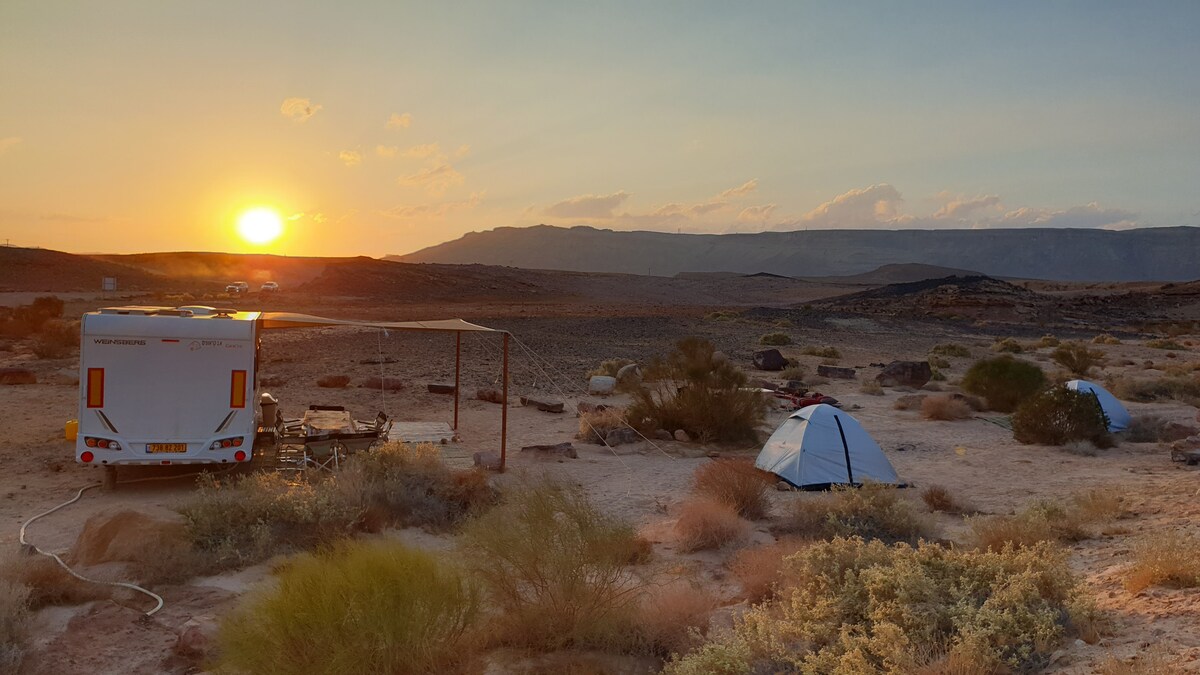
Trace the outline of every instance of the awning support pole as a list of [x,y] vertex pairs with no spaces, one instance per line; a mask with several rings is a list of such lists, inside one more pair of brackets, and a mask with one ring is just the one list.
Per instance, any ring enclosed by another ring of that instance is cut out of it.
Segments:
[[509,375],[509,332],[503,333],[503,367],[502,404],[501,442],[500,451],[500,472],[505,471],[506,459],[507,431],[508,401]]
[[459,397],[461,354],[461,331],[456,331],[456,350],[455,371],[454,394],[454,413],[453,430],[457,433],[459,424]]

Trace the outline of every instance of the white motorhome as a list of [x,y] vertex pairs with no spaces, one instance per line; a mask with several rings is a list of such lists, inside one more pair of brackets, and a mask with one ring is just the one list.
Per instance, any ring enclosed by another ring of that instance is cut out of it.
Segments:
[[76,445],[77,462],[95,466],[231,463],[250,461],[259,424],[256,418],[259,312],[242,312],[197,306],[175,308],[134,306],[105,308],[83,315],[81,330],[79,424]]

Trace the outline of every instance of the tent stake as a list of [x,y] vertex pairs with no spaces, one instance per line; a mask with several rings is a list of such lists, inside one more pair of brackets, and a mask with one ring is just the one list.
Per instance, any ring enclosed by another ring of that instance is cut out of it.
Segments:
[[457,433],[459,424],[459,401],[461,350],[461,331],[456,331],[456,356],[455,371],[454,394],[454,417],[453,430]]
[[503,364],[502,413],[501,443],[500,454],[500,471],[504,472],[506,461],[507,421],[508,407],[509,363],[509,333],[504,331],[503,338]]
[[847,472],[848,479],[848,483],[852,485],[854,484],[853,474],[852,469],[848,446],[840,419],[836,414],[834,418],[839,430],[839,432],[843,446]]

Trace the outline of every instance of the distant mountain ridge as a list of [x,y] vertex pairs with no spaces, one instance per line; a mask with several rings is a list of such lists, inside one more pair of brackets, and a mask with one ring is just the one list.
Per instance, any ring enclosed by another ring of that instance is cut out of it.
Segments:
[[527,228],[503,227],[475,233],[406,255],[385,258],[405,262],[471,263],[586,272],[612,272],[669,276],[684,272],[768,273],[801,278],[865,274],[889,264],[918,264],[966,270],[998,277],[1083,281],[1180,281],[1200,278],[1200,227],[1145,228],[1121,231],[1057,228],[967,230],[825,230],[739,234],[680,234],[644,231],[612,231],[583,226],[569,228],[541,225]]

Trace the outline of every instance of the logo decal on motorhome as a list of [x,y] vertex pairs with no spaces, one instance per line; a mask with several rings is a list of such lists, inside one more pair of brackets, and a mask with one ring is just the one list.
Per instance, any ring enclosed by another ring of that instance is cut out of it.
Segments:
[[102,338],[94,338],[94,344],[111,345],[144,346],[146,345],[146,340],[142,339],[124,339]]

